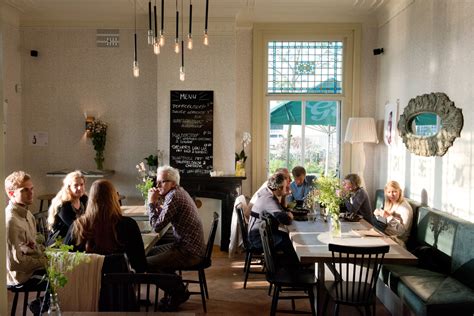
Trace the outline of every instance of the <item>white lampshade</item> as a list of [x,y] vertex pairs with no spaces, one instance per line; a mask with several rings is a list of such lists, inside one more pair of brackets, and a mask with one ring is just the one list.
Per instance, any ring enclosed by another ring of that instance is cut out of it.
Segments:
[[345,135],[344,141],[352,144],[357,143],[378,143],[376,128],[374,118],[368,117],[353,117],[349,118]]

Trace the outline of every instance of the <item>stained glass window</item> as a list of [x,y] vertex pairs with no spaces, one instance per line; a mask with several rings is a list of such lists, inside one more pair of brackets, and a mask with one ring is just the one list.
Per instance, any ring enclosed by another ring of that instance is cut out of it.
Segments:
[[342,94],[343,42],[336,41],[318,42],[274,42],[268,42],[268,71],[267,92],[276,94],[283,93],[312,94]]

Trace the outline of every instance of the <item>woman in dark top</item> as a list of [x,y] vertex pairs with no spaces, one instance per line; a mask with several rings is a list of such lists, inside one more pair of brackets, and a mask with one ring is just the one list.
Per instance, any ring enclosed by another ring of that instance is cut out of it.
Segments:
[[77,170],[68,174],[63,180],[63,185],[61,189],[53,199],[49,209],[48,220],[48,224],[50,231],[48,239],[48,244],[52,244],[57,237],[65,238],[69,228],[78,215],[83,215],[87,202],[87,197],[85,194],[85,179],[80,171]]
[[343,181],[343,186],[344,190],[347,194],[344,203],[349,213],[357,214],[362,216],[367,222],[372,223],[373,216],[370,201],[367,193],[363,187],[361,187],[361,179],[359,175],[355,174],[348,174]]
[[76,250],[105,255],[117,253],[126,253],[132,268],[137,272],[142,272],[146,271],[146,261],[143,240],[138,225],[132,218],[122,216],[117,193],[112,183],[106,179],[102,179],[94,182],[91,187],[89,200],[84,214],[76,219],[69,232],[64,243],[74,245]]

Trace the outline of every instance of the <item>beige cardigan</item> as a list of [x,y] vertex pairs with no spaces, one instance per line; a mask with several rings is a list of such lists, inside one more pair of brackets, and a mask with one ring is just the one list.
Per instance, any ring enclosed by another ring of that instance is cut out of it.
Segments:
[[10,201],[6,209],[6,239],[7,245],[6,249],[7,285],[14,285],[26,282],[32,275],[34,271],[45,267],[46,259],[42,254],[35,242],[36,238],[36,225],[35,218],[29,210]]

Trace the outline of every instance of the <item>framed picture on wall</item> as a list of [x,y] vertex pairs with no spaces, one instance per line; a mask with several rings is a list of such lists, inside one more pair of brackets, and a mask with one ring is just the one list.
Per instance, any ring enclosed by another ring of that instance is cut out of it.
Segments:
[[398,107],[396,103],[387,103],[385,106],[384,129],[384,141],[387,146],[392,146],[396,144],[398,136],[397,128],[398,116]]

